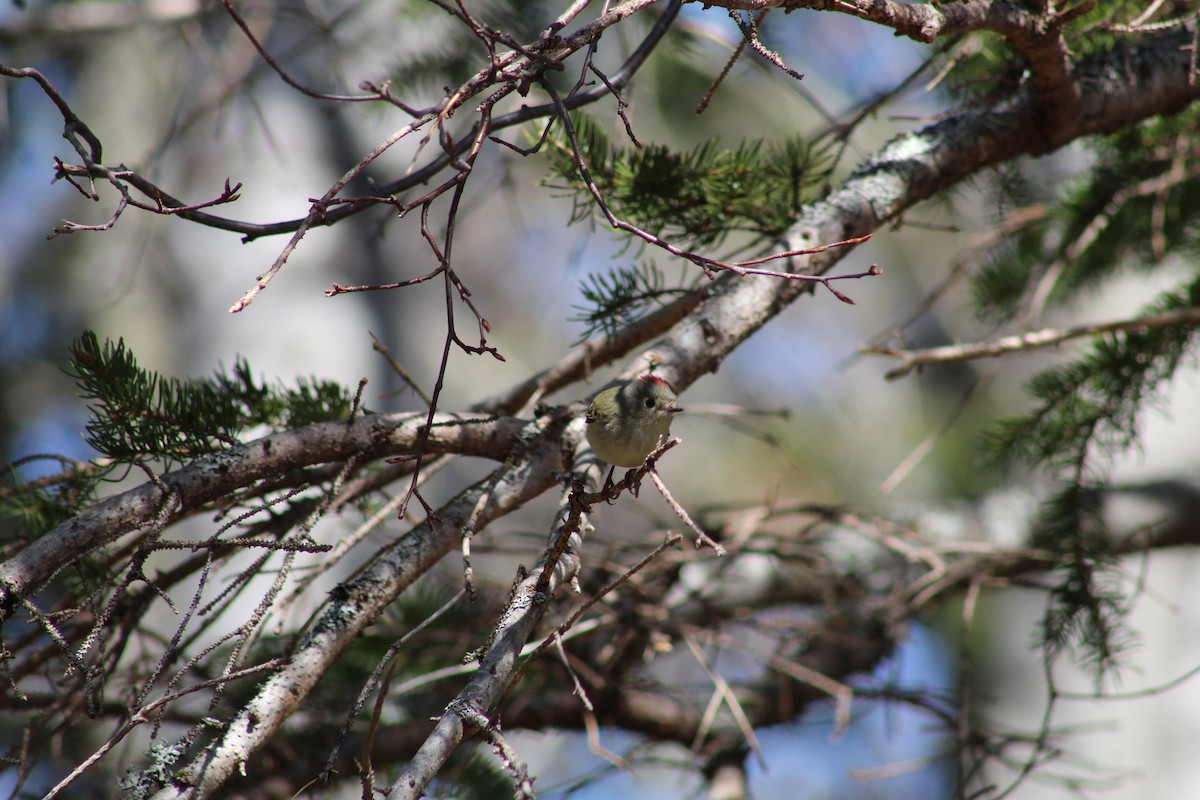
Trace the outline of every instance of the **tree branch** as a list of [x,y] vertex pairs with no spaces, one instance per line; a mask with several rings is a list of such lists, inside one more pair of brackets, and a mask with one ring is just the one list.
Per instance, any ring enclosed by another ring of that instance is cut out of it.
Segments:
[[[1177,113],[1200,97],[1200,81],[1190,80],[1191,30],[1175,30],[1146,37],[1140,46],[1087,58],[1073,72],[1082,97],[1079,115],[1049,137],[1040,127],[1042,119],[1037,98],[1027,89],[999,105],[973,108],[892,140],[823,199],[798,210],[796,222],[786,235],[788,249],[797,250],[871,234],[924,200],[997,163],[1023,156],[1042,155],[1061,143],[1091,135],[1107,133],[1157,115]],[[728,353],[811,287],[784,280],[740,278],[726,273],[709,285],[706,299],[642,357],[661,364],[660,373],[680,390],[719,366]],[[823,275],[853,250],[841,248],[796,258],[792,271]]]
[[368,568],[333,592],[302,640],[292,652],[286,666],[267,680],[224,730],[220,738],[202,752],[185,768],[172,773],[172,783],[153,795],[154,799],[207,797],[220,788],[248,757],[270,740],[342,652],[378,617],[382,610],[459,543],[462,528],[470,522],[478,530],[529,502],[554,484],[563,466],[559,452],[547,450],[532,458],[502,467],[460,494],[377,556]]
[[[6,619],[17,609],[21,599],[33,594],[59,569],[119,536],[153,522],[161,510],[163,487],[180,499],[168,522],[262,480],[273,478],[297,468],[356,456],[364,461],[386,455],[414,452],[425,425],[425,414],[364,415],[348,422],[326,422],[272,435],[201,458],[152,482],[106,499],[46,533],[0,565],[0,619]],[[487,418],[455,414],[437,414],[424,445],[425,453],[462,452],[502,461],[509,453],[528,422],[509,417]]]
[[866,346],[860,352],[889,356],[898,359],[901,364],[884,374],[886,379],[892,380],[905,376],[914,369],[930,364],[954,363],[1003,355],[1007,353],[1024,351],[1054,346],[1076,338],[1093,337],[1115,332],[1175,326],[1200,324],[1200,308],[1189,308],[1176,311],[1117,321],[1075,326],[1063,329],[1046,329],[1008,336],[988,342],[952,345],[916,350],[911,350],[887,346]]

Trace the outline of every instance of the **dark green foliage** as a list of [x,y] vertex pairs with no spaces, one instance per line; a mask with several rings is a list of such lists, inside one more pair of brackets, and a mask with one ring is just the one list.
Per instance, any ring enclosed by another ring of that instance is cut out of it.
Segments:
[[1124,624],[1130,604],[1109,567],[1116,561],[1111,555],[1100,503],[1103,495],[1099,486],[1071,483],[1044,504],[1041,522],[1035,534],[1034,546],[1056,556],[1060,566],[1055,574],[1041,631],[1042,642],[1051,657],[1065,651],[1073,653],[1080,662],[1094,670],[1098,677],[1117,668],[1131,636]]
[[[1098,340],[1087,354],[1068,365],[1043,372],[1031,381],[1029,388],[1039,403],[1029,415],[1001,422],[992,438],[998,453],[1061,470],[1069,478],[1063,488],[1043,506],[1043,522],[1034,544],[1057,557],[1061,578],[1051,588],[1050,604],[1044,617],[1042,636],[1051,653],[1072,649],[1100,675],[1115,668],[1129,636],[1122,625],[1128,605],[1109,567],[1111,539],[1096,499],[1101,495],[1099,485],[1087,477],[1097,456],[1113,455],[1137,445],[1140,416],[1155,404],[1160,392],[1193,349],[1200,325],[1180,325],[1123,332]],[[1144,312],[1146,316],[1200,305],[1199,278],[1183,289],[1167,293]]]
[[1022,309],[1028,293],[1041,275],[1046,261],[1046,240],[1049,227],[1049,219],[1026,227],[991,251],[989,261],[981,266],[971,279],[971,286],[976,313],[983,319],[1005,321],[1013,319]]
[[[1160,390],[1191,351],[1198,329],[1196,325],[1147,328],[1113,334],[1095,342],[1089,353],[1069,365],[1045,371],[1033,379],[1028,387],[1039,403],[1029,415],[1004,421],[991,438],[998,455],[1080,472],[1091,454],[1113,455],[1136,444],[1140,414],[1157,400]],[[1179,291],[1166,293],[1142,314],[1151,315],[1200,305],[1200,278]]]
[[[770,238],[785,232],[799,203],[828,177],[832,164],[825,151],[811,147],[797,139],[772,147],[759,140],[746,141],[733,150],[720,149],[713,140],[686,152],[676,152],[663,145],[623,148],[614,146],[600,128],[588,117],[577,113],[572,121],[584,160],[600,194],[616,216],[690,251],[720,245],[732,233],[745,233],[757,238]],[[571,223],[591,219],[597,212],[576,164],[569,143],[561,136],[550,150],[554,176],[576,194]]]
[[102,466],[91,463],[75,466],[53,477],[22,485],[16,482],[0,494],[0,517],[15,524],[17,530],[33,536],[67,519],[95,501],[97,486],[115,471],[132,463],[158,462],[168,467],[237,442],[250,428],[285,429],[323,421],[345,419],[350,413],[351,397],[344,388],[332,382],[300,379],[294,389],[256,382],[247,363],[240,357],[230,372],[217,372],[212,378],[183,380],[165,377],[141,368],[122,341],[100,343],[94,332],[86,331],[73,343],[68,374],[75,378],[91,412],[84,438],[109,461]]
[[[1195,166],[1175,163],[1173,151],[1176,137],[1193,134],[1178,130],[1178,118],[1169,123],[1159,122],[1113,138],[1097,149],[1097,167],[1063,199],[1063,239],[1054,258],[1063,260],[1066,267],[1056,287],[1056,298],[1071,298],[1080,290],[1094,288],[1131,262],[1153,267],[1167,255],[1196,247],[1196,223],[1200,209],[1200,178],[1174,178],[1172,171]],[[1187,123],[1193,127],[1198,117],[1193,113]]]
[[[17,531],[36,532],[47,530],[62,522],[94,501],[97,471],[88,469],[86,465],[66,470],[56,476],[30,484],[19,484],[15,469],[10,468],[7,477],[12,479],[13,485],[0,490],[0,520],[14,524]],[[7,527],[0,524],[0,531]]]
[[[344,419],[350,415],[351,398],[345,387],[334,382],[301,377],[297,379],[297,385],[295,389],[280,388],[276,391],[281,392],[282,414],[275,418],[260,420],[276,429],[294,428],[325,421]],[[245,363],[239,360],[239,366]]]
[[[1195,351],[1199,327],[1193,324],[1132,329],[1098,338],[1080,358],[1037,375],[1028,387],[1036,402],[1031,413],[1001,422],[990,437],[994,454],[1052,469],[1065,483],[1046,504],[1037,546],[1057,557],[1056,578],[1043,624],[1043,641],[1052,655],[1068,649],[1102,674],[1115,667],[1128,637],[1121,626],[1127,607],[1107,554],[1112,541],[1096,499],[1101,493],[1104,460],[1137,446],[1142,415],[1157,404],[1170,381]],[[993,259],[973,280],[976,309],[984,317],[1009,321],[1029,311],[1036,319],[1043,309],[1073,304],[1132,271],[1156,271],[1172,255],[1172,265],[1194,263],[1200,241],[1200,160],[1194,146],[1200,111],[1192,109],[1170,119],[1156,119],[1094,143],[1092,166],[1063,192],[1052,214],[1037,219],[993,251]],[[1200,306],[1200,276],[1193,270],[1176,289],[1166,292],[1134,318]]]
[[1192,110],[1173,118],[1156,120],[1094,144],[1094,167],[1064,191],[1054,216],[1039,220],[1002,244],[992,255],[993,260],[972,281],[976,311],[989,318],[1011,319],[1035,296],[1048,307],[1061,306],[1103,286],[1105,282],[1138,266],[1151,270],[1172,254],[1195,255],[1200,244],[1200,162],[1189,145],[1200,126],[1200,111]]
[[[746,141],[735,150],[722,150],[712,140],[684,153],[659,145],[636,148],[617,148],[590,118],[579,113],[571,118],[583,157],[599,193],[615,216],[691,252],[704,252],[725,242],[731,234],[740,234],[756,241],[770,240],[782,234],[792,222],[794,211],[828,177],[833,164],[828,152],[795,139],[770,147],[761,140]],[[572,319],[587,326],[583,339],[598,332],[608,333],[632,321],[663,300],[688,291],[685,287],[665,287],[661,273],[651,265],[615,269],[602,276],[590,275],[581,290],[586,302]],[[559,183],[574,192],[573,223],[591,220],[599,213],[575,162],[570,143],[562,136],[551,147],[552,170]]]
[[118,460],[128,460],[143,457],[185,458],[216,450],[234,441],[240,415],[232,400],[220,394],[212,383],[180,381],[142,370],[121,339],[115,345],[107,341],[101,347],[95,334],[89,330],[72,344],[72,362],[67,371],[76,381],[93,414],[86,427],[86,441],[102,454]]
[[76,380],[93,414],[86,427],[86,441],[102,454],[117,460],[154,459],[175,462],[218,450],[236,442],[240,433],[251,426],[264,425],[276,429],[347,417],[351,398],[343,388],[333,383],[301,380],[296,389],[279,389],[256,383],[248,364],[240,357],[229,374],[218,372],[210,379],[176,380],[142,369],[122,341],[99,343],[95,333],[87,331],[73,345],[70,373]]
[[573,306],[578,312],[569,321],[582,323],[587,327],[581,341],[597,333],[610,334],[641,316],[653,306],[662,304],[671,297],[686,293],[687,289],[665,287],[662,272],[650,262],[640,267],[617,268],[603,274],[591,274],[583,283],[581,290],[585,304]]
[[[1195,255],[1200,224],[1200,178],[1200,162],[1189,147],[1200,113],[1191,111],[1171,119],[1158,119],[1095,144],[1094,168],[1065,191],[1057,214],[1029,225],[1002,245],[1003,251],[974,281],[975,300],[979,313],[1010,320],[1030,304],[1064,305],[1104,286],[1107,281],[1134,268],[1155,269],[1168,254]],[[1113,454],[1136,445],[1140,412],[1153,403],[1194,344],[1195,325],[1139,329],[1105,336],[1076,362],[1044,372],[1029,384],[1038,405],[1030,415],[1002,423],[993,439],[998,453],[1079,473],[1091,454]],[[1177,290],[1167,292],[1141,313],[1146,316],[1200,305],[1200,279],[1193,277]]]

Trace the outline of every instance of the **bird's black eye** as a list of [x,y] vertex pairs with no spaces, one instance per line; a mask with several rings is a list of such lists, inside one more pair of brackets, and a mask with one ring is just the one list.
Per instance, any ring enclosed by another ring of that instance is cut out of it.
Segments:
[[655,406],[655,402],[653,398],[647,397],[644,401],[644,406],[648,409],[653,409]]

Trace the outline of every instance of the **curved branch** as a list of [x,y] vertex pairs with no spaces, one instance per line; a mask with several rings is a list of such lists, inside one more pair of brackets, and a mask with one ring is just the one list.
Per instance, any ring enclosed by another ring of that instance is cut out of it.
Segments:
[[[631,0],[608,11],[569,37],[558,37],[568,13],[551,25],[536,43],[497,56],[497,62],[484,69],[451,95],[460,104],[486,87],[504,81],[519,83],[530,80],[550,63],[559,64],[574,52],[588,45],[606,29],[631,15],[654,5],[662,0]],[[253,223],[214,214],[189,206],[141,175],[122,168],[109,169],[100,165],[99,140],[92,137],[93,153],[83,168],[75,168],[75,172],[106,178],[114,169],[123,172],[122,179],[156,202],[178,209],[176,216],[208,227],[243,234],[243,242],[249,242],[262,237],[295,233],[303,227],[327,227],[375,206],[375,202],[348,202],[332,207],[313,206],[315,210],[305,217],[271,223]],[[565,98],[564,104],[569,110],[582,107],[624,88],[664,37],[678,14],[683,0],[669,0],[646,36],[621,67],[607,82]],[[378,188],[378,196],[395,195],[426,183],[452,163],[450,154],[467,150],[478,135],[480,123],[476,123],[444,152],[424,166]],[[556,113],[558,107],[553,103],[542,103],[495,117],[488,125],[492,133]],[[90,134],[49,83],[41,79],[43,88],[60,109],[69,128],[73,124]],[[0,66],[0,73],[12,77],[32,77],[36,70],[21,70]],[[395,105],[386,89],[379,89],[379,98]],[[347,173],[357,175],[367,164],[361,162]],[[498,64],[506,65],[506,75],[495,75]]]
[[899,35],[927,44],[941,37],[951,37],[975,31],[988,31],[1000,34],[1011,40],[1019,40],[1034,32],[1055,26],[1060,28],[1094,5],[1094,0],[1084,0],[1071,9],[1057,14],[1045,14],[1029,10],[1009,0],[967,0],[951,3],[905,3],[894,0],[718,0],[711,5],[738,10],[764,10],[783,7],[789,12],[802,9],[843,13],[893,29]]
[[1080,325],[1062,329],[1046,329],[1007,336],[992,341],[944,346],[915,350],[886,346],[870,346],[862,348],[862,352],[893,357],[901,363],[884,374],[886,379],[892,380],[902,377],[925,365],[955,363],[1054,346],[1076,338],[1093,337],[1116,332],[1200,324],[1200,308],[1193,307],[1164,313],[1109,322]]
[[378,617],[385,607],[459,543],[463,527],[471,522],[477,529],[518,508],[554,485],[562,464],[561,454],[543,452],[541,456],[517,465],[500,467],[490,476],[468,488],[378,556],[357,578],[338,587],[285,665],[265,683],[225,728],[221,738],[184,768],[172,773],[172,783],[155,794],[154,799],[207,797],[220,788],[251,755],[269,741],[343,651]]
[[[345,422],[327,422],[278,433],[201,458],[156,480],[104,500],[51,530],[0,565],[0,620],[5,619],[59,569],[121,535],[153,522],[163,513],[164,491],[177,498],[168,522],[259,481],[275,477],[294,469],[355,456],[366,459],[400,453],[414,453],[425,426],[425,413],[367,415]],[[470,415],[437,414],[422,448],[425,454],[456,452],[503,460],[512,449],[527,421],[509,417],[482,418]]]
[[[1146,37],[1141,45],[1083,60],[1074,71],[1074,80],[1082,98],[1078,116],[1047,134],[1038,99],[1028,88],[1002,103],[961,112],[917,131],[895,137],[822,200],[801,209],[786,236],[789,249],[797,250],[871,234],[924,200],[993,165],[1022,156],[1044,155],[1063,143],[1091,135],[1108,133],[1152,117],[1177,113],[1200,98],[1200,81],[1192,80],[1189,49],[1193,32],[1189,28]],[[708,297],[642,358],[659,364],[658,373],[681,390],[704,374],[715,371],[729,353],[803,293],[811,290],[810,285],[772,279],[744,278],[726,273],[708,286]],[[794,271],[823,275],[851,252],[851,248],[838,248],[794,259]]]
[[924,43],[977,31],[993,32],[1005,38],[1025,60],[1029,70],[1029,79],[1048,124],[1045,129],[1052,134],[1076,115],[1080,99],[1079,86],[1072,80],[1070,53],[1062,34],[1066,27],[1095,6],[1095,0],[1082,0],[1063,10],[1031,10],[1008,0],[969,0],[951,3],[903,3],[892,0],[769,0],[732,0],[714,4],[730,8],[765,8],[782,6],[790,11],[800,8],[844,13],[891,28],[896,34]]

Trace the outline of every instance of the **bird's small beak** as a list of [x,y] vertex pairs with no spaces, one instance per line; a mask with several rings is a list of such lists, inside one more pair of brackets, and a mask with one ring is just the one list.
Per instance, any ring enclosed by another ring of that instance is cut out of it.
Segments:
[[673,407],[665,410],[669,413],[678,413],[684,411],[684,409],[680,407]]

